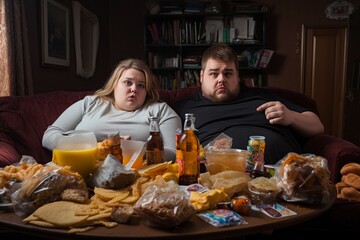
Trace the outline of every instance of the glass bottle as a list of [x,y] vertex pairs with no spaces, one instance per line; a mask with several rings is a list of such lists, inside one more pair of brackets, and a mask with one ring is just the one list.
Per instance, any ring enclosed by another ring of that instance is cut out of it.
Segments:
[[195,119],[194,115],[190,113],[186,113],[185,115],[184,128],[184,132],[181,138],[180,143],[180,148],[182,152],[182,160],[181,164],[179,168],[179,185],[188,185],[193,184],[198,182],[198,178],[200,173],[200,168],[199,157],[200,145],[199,140],[195,133],[196,129],[195,128]]
[[148,165],[165,162],[164,161],[164,147],[163,140],[161,136],[159,127],[158,122],[158,118],[154,116],[150,116],[150,127],[149,132],[150,130],[150,135],[147,141],[146,152],[146,160]]

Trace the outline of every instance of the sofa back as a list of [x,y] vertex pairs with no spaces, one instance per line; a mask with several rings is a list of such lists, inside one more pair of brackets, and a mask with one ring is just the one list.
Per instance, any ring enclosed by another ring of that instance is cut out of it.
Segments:
[[[45,93],[26,96],[20,96],[0,97],[0,167],[14,163],[20,160],[22,155],[28,155],[34,157],[37,162],[42,163],[46,163],[50,161],[52,156],[51,152],[42,147],[42,136],[47,127],[54,122],[59,115],[69,106],[73,103],[81,99],[92,92],[86,91],[72,92],[59,91],[55,92]],[[171,106],[177,101],[194,94],[200,88],[195,87],[172,90],[160,89],[160,98]],[[286,90],[278,89],[271,89],[271,90],[296,103],[309,108],[317,112],[315,101],[302,94]]]

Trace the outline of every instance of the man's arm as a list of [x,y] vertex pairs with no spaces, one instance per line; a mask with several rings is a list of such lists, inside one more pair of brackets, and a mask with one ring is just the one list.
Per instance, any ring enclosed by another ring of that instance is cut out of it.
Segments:
[[293,111],[288,109],[285,105],[278,101],[272,101],[261,105],[257,109],[257,111],[263,111],[270,124],[278,124],[291,127],[301,135],[307,137],[314,135],[319,134],[324,132],[324,127],[319,118],[314,112],[306,111],[301,113]]

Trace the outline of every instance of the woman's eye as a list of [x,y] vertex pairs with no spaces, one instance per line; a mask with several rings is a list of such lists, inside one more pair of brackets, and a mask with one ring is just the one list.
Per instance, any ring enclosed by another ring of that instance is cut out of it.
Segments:
[[123,82],[125,83],[124,84],[127,86],[131,86],[132,84],[132,82],[127,80]]
[[139,84],[138,86],[141,88],[145,88],[145,84]]

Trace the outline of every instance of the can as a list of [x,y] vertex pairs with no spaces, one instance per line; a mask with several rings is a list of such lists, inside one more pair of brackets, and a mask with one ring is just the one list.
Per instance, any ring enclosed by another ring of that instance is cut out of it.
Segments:
[[265,142],[265,137],[263,136],[250,136],[248,142],[247,150],[248,150],[250,154],[248,159],[246,163],[246,171],[251,172],[254,168],[256,162],[264,163]]

